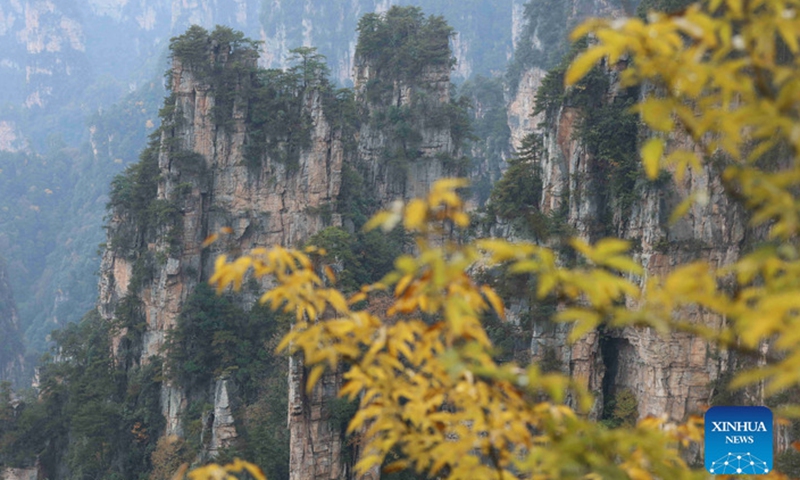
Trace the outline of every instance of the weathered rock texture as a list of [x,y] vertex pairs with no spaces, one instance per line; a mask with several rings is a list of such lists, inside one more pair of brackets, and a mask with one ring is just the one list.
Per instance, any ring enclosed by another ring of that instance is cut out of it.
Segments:
[[232,398],[229,392],[230,388],[228,378],[221,378],[216,381],[215,386],[212,431],[212,435],[209,447],[209,453],[211,457],[215,457],[219,451],[229,445],[231,441],[237,437],[233,412]]
[[[514,33],[515,49],[521,45],[521,37],[528,35],[529,46],[533,51],[532,57],[536,58],[520,72],[517,87],[510,95],[508,101],[508,114],[513,148],[519,148],[522,140],[526,135],[536,129],[542,118],[532,116],[536,93],[548,69],[558,63],[561,59],[548,57],[548,50],[564,49],[562,44],[549,44],[542,41],[542,30],[556,30],[561,34],[554,36],[558,42],[565,41],[569,31],[585,19],[591,17],[617,17],[623,15],[622,2],[611,0],[564,0],[564,5],[553,4],[553,8],[564,8],[564,24],[543,24],[536,18],[526,18],[521,12],[522,8],[515,10],[514,21],[515,35]],[[520,52],[516,50],[515,55],[519,56]]]
[[[181,206],[177,222],[181,245],[171,245],[164,232],[146,241],[144,255],[164,259],[153,270],[150,278],[135,293],[129,290],[135,264],[126,253],[109,248],[104,253],[101,266],[99,311],[106,318],[113,318],[116,307],[126,295],[134,294],[141,300],[147,327],[143,333],[139,362],[147,362],[150,356],[162,355],[167,332],[174,327],[187,297],[198,283],[209,279],[216,254],[223,250],[244,251],[256,246],[295,245],[326,225],[326,221],[337,226],[341,221],[336,213],[325,221],[318,212],[320,207],[334,202],[338,193],[343,155],[339,139],[323,115],[320,94],[310,91],[302,100],[313,121],[311,145],[301,152],[297,169],[289,172],[283,164],[266,157],[257,170],[247,166],[243,153],[246,130],[246,102],[235,101],[231,120],[223,126],[214,123],[212,111],[215,104],[215,92],[189,67],[176,60],[172,72],[172,84],[175,97],[176,127],[162,134],[162,150],[158,157],[158,199],[176,202]],[[236,435],[227,380],[219,379],[214,388],[214,402],[210,449],[212,454],[228,445]],[[165,383],[162,394],[162,411],[167,420],[166,435],[182,435],[181,415],[187,406],[186,394],[179,386]],[[200,247],[206,237],[224,226],[230,226],[233,232],[219,245],[205,251]],[[202,163],[186,165],[176,161],[164,145],[170,142],[182,151],[199,154],[190,160]],[[125,216],[117,214],[110,221],[110,236],[127,228]],[[236,88],[243,88],[250,78],[238,78]],[[224,65],[226,58],[217,58]]]
[[[425,195],[434,181],[443,177],[447,169],[441,158],[443,154],[454,158],[459,151],[450,130],[449,122],[433,125],[422,118],[419,123],[412,126],[421,136],[416,152],[419,157],[400,166],[393,164],[388,153],[398,148],[398,139],[394,138],[383,129],[368,120],[364,122],[359,133],[358,152],[359,165],[370,188],[382,204],[398,199],[407,199]],[[388,81],[379,77],[368,60],[358,58],[354,72],[356,97],[358,102],[366,108],[368,116],[373,117],[391,107],[407,108],[419,110],[440,108],[450,102],[450,73],[448,67],[426,67],[419,78],[412,82],[388,79],[392,82],[392,91],[378,102],[368,101],[366,90],[371,81]],[[424,100],[419,100],[420,94],[424,95]]]
[[[158,225],[145,233],[126,211],[113,210],[109,226],[110,245],[102,256],[98,310],[104,318],[114,319],[118,307],[128,295],[139,299],[145,325],[138,348],[121,348],[126,330],[115,339],[114,348],[118,358],[126,351],[139,351],[136,363],[147,363],[152,356],[164,356],[168,332],[174,328],[187,300],[199,282],[206,281],[213,270],[213,261],[220,252],[241,252],[259,246],[297,246],[324,227],[342,225],[341,215],[335,211],[343,164],[350,161],[363,176],[379,207],[393,200],[423,194],[446,170],[440,155],[458,153],[447,121],[434,128],[425,124],[413,125],[421,134],[418,155],[404,176],[390,170],[382,153],[393,141],[372,125],[364,125],[358,134],[358,148],[347,153],[339,130],[326,119],[321,91],[308,87],[302,97],[303,109],[311,119],[310,143],[302,149],[295,167],[289,167],[265,154],[254,164],[246,155],[248,105],[242,95],[235,96],[231,116],[220,123],[215,108],[218,92],[204,80],[207,71],[175,58],[171,74],[174,114],[162,131],[157,159],[157,201],[179,209],[172,225]],[[349,469],[342,459],[342,433],[339,425],[331,425],[329,407],[341,381],[338,373],[327,374],[310,394],[305,394],[306,372],[299,357],[291,359],[289,411],[291,479],[335,479],[347,477]],[[213,408],[204,415],[203,437],[209,440],[206,453],[212,457],[237,439],[233,387],[228,379],[222,376],[207,388],[213,393]],[[395,83],[391,105],[407,106],[415,93],[426,92],[428,107],[439,108],[450,101],[449,65],[439,69],[429,69],[413,84]],[[182,415],[188,408],[190,393],[174,382],[164,381],[161,398],[162,414],[167,418],[166,435],[185,435]],[[203,240],[223,227],[230,227],[233,232],[210,248],[202,249]],[[244,74],[227,87],[239,92],[246,90],[252,78]],[[113,244],[122,237],[138,241],[136,254]],[[223,48],[211,59],[226,69],[230,58]],[[365,62],[357,77],[362,81],[370,80],[369,66]],[[359,99],[366,110],[389,107]],[[143,277],[142,265],[150,269]]]
[[[717,267],[733,262],[747,245],[746,222],[742,209],[724,194],[719,174],[710,167],[691,172],[684,179],[659,186],[639,181],[636,186],[637,198],[626,213],[615,207],[611,225],[601,225],[601,203],[592,174],[599,162],[577,139],[575,128],[581,112],[564,106],[544,131],[546,156],[541,163],[544,185],[540,207],[545,212],[560,208],[560,204],[568,198],[566,222],[582,238],[595,241],[607,234],[631,240],[636,257],[646,269],[640,281],[643,286],[650,276],[667,274],[674,266],[695,260],[704,260]],[[532,347],[533,358],[541,359],[548,348],[555,352],[564,369],[574,377],[583,379],[590,390],[599,393],[593,414],[600,415],[604,404],[626,389],[634,394],[638,403],[638,417],[667,415],[672,420],[682,420],[691,414],[700,414],[711,401],[715,382],[732,368],[730,354],[703,340],[684,333],[674,333],[665,337],[648,328],[630,328],[593,332],[571,346],[566,342],[567,328],[563,325],[553,325],[534,317]],[[680,200],[693,191],[706,191],[710,200],[706,205],[695,204],[685,217],[672,226],[667,226],[667,219]],[[719,316],[688,309],[682,313],[686,319],[713,328],[719,328],[725,320]],[[693,148],[684,138],[671,138],[669,148]]]
[[[291,360],[289,377],[290,389],[288,422],[291,430],[290,477],[293,480],[355,478],[341,458],[342,447],[340,426],[329,424],[327,413],[327,406],[335,396],[341,382],[340,373],[325,374],[317,387],[309,394],[305,393],[306,373],[301,359],[296,357]],[[378,206],[385,206],[393,200],[410,198],[423,195],[436,179],[445,176],[446,169],[441,159],[442,154],[456,156],[458,150],[447,123],[433,128],[423,123],[411,126],[420,132],[419,157],[399,169],[392,165],[386,154],[397,141],[369,121],[364,121],[358,134],[357,156],[353,164],[361,173]],[[355,74],[357,103],[370,115],[390,107],[424,108],[413,100],[415,93],[425,92],[429,107],[438,108],[450,102],[450,80],[448,67],[426,69],[423,75],[413,82],[394,81],[390,94],[379,102],[368,102],[365,93],[366,86],[371,80],[386,81],[377,77],[368,60],[358,59]],[[373,479],[380,477],[377,467],[358,478]]]
[[38,468],[34,467],[30,468],[6,468],[0,469],[0,480],[38,480],[42,477],[40,477]]
[[290,480],[316,479],[331,480],[347,478],[347,466],[342,459],[342,433],[338,426],[330,422],[328,409],[331,401],[335,399],[341,383],[341,375],[337,373],[325,373],[310,394],[306,392],[307,373],[301,357],[295,356],[290,359],[289,374],[289,406],[287,419],[290,430]]
[[[584,113],[579,108],[561,105],[555,113],[535,119],[536,123],[544,122],[538,131],[531,123],[509,120],[516,139],[535,131],[542,135],[544,154],[539,162],[543,186],[538,209],[545,214],[561,210],[566,225],[578,236],[593,242],[607,235],[631,240],[635,257],[646,267],[642,285],[650,276],[666,274],[673,266],[702,258],[717,267],[735,260],[745,247],[749,236],[743,211],[724,191],[719,174],[710,166],[690,172],[682,181],[648,182],[639,179],[634,188],[634,200],[625,207],[607,196],[599,173],[605,167],[581,139],[579,129]],[[601,415],[604,402],[623,390],[630,390],[638,400],[638,417],[667,414],[671,419],[680,420],[708,405],[714,392],[712,385],[729,367],[728,354],[702,340],[679,332],[665,337],[650,329],[630,328],[591,333],[573,345],[567,344],[568,327],[537,318],[535,310],[524,311],[527,303],[515,300],[519,316],[532,315],[531,353],[539,361],[552,352],[561,361],[562,369],[583,380],[590,390],[599,393],[594,415]],[[693,191],[707,192],[708,204],[695,204],[683,219],[669,227],[666,219],[680,201]],[[694,311],[682,313],[688,319],[714,328],[722,325],[723,318]],[[528,96],[542,74],[535,68],[524,75],[519,93]],[[668,149],[695,148],[688,139],[676,135],[669,139]],[[605,102],[610,102],[618,92],[614,71]],[[518,97],[511,102],[530,111],[530,105]],[[504,235],[515,235],[507,226],[494,230]]]

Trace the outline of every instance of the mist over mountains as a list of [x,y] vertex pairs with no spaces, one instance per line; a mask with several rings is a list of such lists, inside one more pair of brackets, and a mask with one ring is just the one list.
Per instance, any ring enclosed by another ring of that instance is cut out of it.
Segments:
[[91,1],[5,0],[0,5],[0,178],[0,248],[6,260],[24,337],[32,360],[45,348],[50,331],[77,320],[94,305],[96,294],[97,246],[103,242],[102,224],[109,183],[113,176],[135,160],[159,122],[157,112],[165,93],[163,74],[168,65],[167,48],[170,38],[183,32],[191,23],[210,28],[217,24],[228,25],[261,42],[259,63],[265,68],[286,68],[288,51],[302,45],[315,47],[327,58],[332,80],[344,86],[351,85],[357,21],[364,13],[385,11],[393,4],[417,3],[429,14],[443,15],[456,31],[451,43],[457,61],[452,77],[458,83],[477,76],[502,77],[523,23],[522,0],[490,0],[401,2],[367,0],[347,1],[155,1],[95,0]]

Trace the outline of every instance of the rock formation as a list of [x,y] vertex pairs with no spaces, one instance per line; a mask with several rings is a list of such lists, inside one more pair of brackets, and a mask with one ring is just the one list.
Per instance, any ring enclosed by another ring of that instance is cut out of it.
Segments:
[[39,470],[35,467],[30,468],[4,468],[0,469],[0,480],[40,480]]
[[[311,143],[300,152],[295,169],[263,154],[257,169],[244,162],[248,103],[241,97],[250,80],[250,73],[235,78],[235,85],[228,86],[239,95],[224,126],[215,121],[215,107],[218,93],[211,88],[200,66],[185,64],[176,56],[171,73],[174,110],[173,127],[162,131],[158,145],[157,162],[158,176],[156,200],[178,207],[173,225],[156,232],[144,232],[125,212],[115,211],[109,227],[111,245],[104,253],[101,268],[99,311],[111,320],[121,301],[132,294],[141,301],[146,327],[142,336],[138,362],[147,362],[151,356],[163,355],[167,333],[173,328],[187,298],[198,283],[206,281],[213,270],[213,260],[219,252],[277,244],[295,245],[327,224],[340,225],[338,214],[324,220],[318,212],[321,206],[334,202],[338,193],[343,155],[339,138],[323,115],[321,92],[310,89],[302,95],[303,108],[312,120]],[[210,454],[224,447],[236,436],[228,382],[221,377],[213,387],[214,399]],[[182,434],[181,416],[187,406],[186,392],[177,384],[164,383],[161,407],[167,420],[167,435]],[[231,227],[233,233],[213,248],[204,250],[201,245],[205,238],[225,225]],[[139,239],[135,255],[115,247],[113,238],[121,232]],[[137,274],[137,263],[148,264],[150,270],[134,291],[131,282]],[[224,69],[230,67],[225,49],[208,60]],[[179,239],[167,236],[167,229],[179,235]],[[254,69],[255,56],[246,59]],[[151,263],[157,256],[160,260],[156,266]]]
[[[104,318],[124,326],[113,342],[118,363],[147,364],[155,356],[169,356],[169,332],[177,327],[180,315],[198,284],[209,279],[218,253],[242,252],[258,246],[297,246],[325,227],[343,227],[342,214],[337,209],[344,165],[359,173],[375,201],[372,211],[396,199],[420,195],[447,171],[446,160],[458,154],[458,142],[452,137],[449,117],[443,117],[435,127],[420,120],[412,125],[418,136],[402,175],[390,168],[390,151],[402,142],[366,121],[357,132],[357,147],[347,150],[343,127],[333,123],[325,106],[332,96],[326,82],[303,84],[295,93],[302,123],[290,134],[303,136],[296,130],[306,128],[307,138],[263,137],[256,122],[258,103],[251,100],[261,85],[252,50],[217,40],[193,29],[185,40],[202,39],[203,54],[191,57],[175,50],[170,76],[171,88],[160,133],[143,155],[134,187],[125,183],[135,177],[120,178],[112,188],[108,247],[101,258],[99,311]],[[341,377],[334,372],[325,376],[311,394],[305,393],[306,373],[301,358],[293,358],[290,365],[289,386],[290,474],[293,479],[322,478],[334,480],[350,475],[341,453],[344,447],[340,425],[331,424],[329,403],[334,399]],[[161,400],[167,435],[188,435],[185,414],[201,389],[213,403],[203,415],[201,436],[206,455],[213,456],[236,441],[235,395],[231,380],[220,374],[209,386],[188,388],[175,379],[163,382]],[[356,103],[367,112],[384,112],[391,107],[405,108],[413,118],[425,118],[419,111],[443,111],[450,102],[449,64],[429,69],[417,81],[394,81],[389,96],[370,103],[356,93]],[[378,79],[366,59],[358,71],[359,83]],[[202,248],[205,238],[227,226],[231,232],[209,248]],[[246,309],[255,300],[251,291],[239,300]],[[141,195],[126,196],[127,188],[147,188]],[[299,147],[291,151],[293,140]]]
[[[390,75],[375,56],[363,55],[354,58],[355,100],[361,123],[344,125],[328,109],[332,96],[329,86],[319,79],[285,88],[298,110],[290,132],[266,124],[258,95],[266,74],[257,72],[254,51],[246,45],[221,40],[200,34],[200,55],[174,52],[170,79],[171,93],[162,112],[164,123],[134,173],[138,188],[119,178],[113,186],[107,246],[101,263],[98,311],[103,318],[122,326],[113,343],[117,363],[144,365],[170,354],[169,332],[175,330],[192,294],[210,277],[216,255],[276,244],[295,247],[329,226],[352,232],[358,227],[341,207],[344,171],[356,172],[374,208],[423,194],[437,178],[460,172],[459,119],[452,108],[449,62],[422,66],[414,75]],[[530,65],[522,72],[509,107],[509,127],[515,148],[531,132],[541,137],[541,154],[536,161],[543,182],[537,211],[558,220],[574,234],[591,241],[610,235],[630,239],[649,276],[660,274],[672,266],[694,258],[703,258],[721,266],[740,254],[749,238],[741,210],[726,197],[713,171],[693,172],[680,182],[667,180],[652,183],[628,178],[630,164],[612,165],[580,130],[589,113],[566,102],[550,105],[538,118],[530,118],[536,92],[546,75],[546,65]],[[566,342],[569,326],[551,323],[525,291],[509,299],[509,318],[531,331],[530,356],[535,360],[554,359],[558,366],[599,394],[594,416],[602,417],[604,405],[621,392],[629,391],[636,397],[639,417],[664,414],[679,420],[710,402],[714,383],[728,367],[729,358],[704,342],[679,333],[664,338],[649,330],[594,331],[572,346]],[[342,379],[337,371],[325,375],[310,394],[305,389],[307,374],[300,357],[290,359],[288,412],[290,479],[330,479],[351,478],[341,427],[332,422],[331,403]],[[161,409],[166,421],[165,435],[188,436],[191,430],[200,437],[200,458],[211,458],[235,444],[238,437],[237,384],[230,371],[214,372],[204,384],[189,386],[170,376],[162,383]],[[684,219],[669,228],[663,220],[687,191],[705,189],[710,200],[707,205],[696,205]],[[576,1],[564,3],[568,25],[585,15],[605,14],[612,10],[608,1]],[[596,98],[598,111],[627,99],[635,93],[621,91],[612,71],[603,73],[609,81]],[[497,236],[520,237],[529,234],[499,221],[489,228]],[[248,309],[267,282],[245,291],[238,301]],[[209,248],[203,248],[204,239],[227,226],[231,231]],[[196,404],[202,410],[199,427],[187,424],[187,412]],[[714,326],[723,320],[687,312],[691,319]],[[530,42],[534,49],[544,49],[535,27]],[[671,139],[671,148],[691,146],[678,137]],[[636,126],[622,133],[636,139]],[[622,200],[620,193],[636,196]]]
[[[642,197],[630,205],[627,215],[618,210],[614,212],[612,231],[604,230],[599,224],[603,199],[599,198],[592,180],[599,162],[576,138],[576,119],[581,113],[564,106],[557,113],[552,127],[545,130],[546,155],[541,164],[544,183],[541,206],[543,213],[557,209],[568,197],[567,222],[581,237],[592,240],[615,234],[632,241],[637,257],[645,267],[644,283],[648,276],[666,274],[672,266],[696,259],[704,259],[719,267],[733,261],[744,246],[745,224],[741,209],[723,194],[718,175],[707,169],[690,174],[683,181],[660,186],[636,182]],[[683,419],[687,414],[700,412],[710,399],[710,385],[725,367],[725,356],[702,340],[676,333],[665,339],[652,330],[628,328],[622,331],[611,331],[606,339],[594,333],[571,348],[561,348],[563,361],[569,365],[571,374],[589,379],[588,386],[594,390],[612,393],[628,388],[636,394],[640,416],[665,414],[674,419]],[[695,205],[689,215],[671,227],[667,227],[665,220],[684,195],[698,189],[706,190],[712,200],[705,206]],[[532,350],[535,355],[541,351],[540,345],[565,346],[565,329],[556,326],[554,336],[549,337],[535,326]],[[721,325],[722,319],[687,312],[688,317],[710,326]]]
[[[370,121],[363,122],[359,133],[358,154],[359,166],[363,169],[367,183],[382,205],[396,199],[407,199],[425,195],[434,181],[444,176],[447,169],[443,157],[453,158],[459,154],[459,146],[452,132],[449,118],[435,125],[423,116],[411,119],[412,127],[420,135],[412,147],[408,147],[392,133]],[[367,86],[374,82],[388,81],[372,70],[369,60],[358,57],[355,70],[355,88],[357,101],[366,108],[370,118],[385,114],[389,108],[407,109],[413,111],[442,108],[450,103],[450,81],[449,68],[438,66],[424,69],[421,76],[413,82],[389,79],[392,83],[391,90],[377,102],[367,99]],[[398,166],[393,160],[391,152],[403,148],[414,148],[413,157]]]
[[[104,240],[101,232],[104,198],[110,178],[136,157],[144,142],[129,135],[135,129],[141,130],[135,137],[146,137],[158,123],[156,114],[162,93],[161,80],[169,39],[195,24],[211,29],[216,24],[228,25],[264,42],[259,61],[263,67],[286,68],[289,50],[302,45],[318,47],[327,58],[334,79],[341,86],[351,85],[359,16],[371,11],[385,11],[394,3],[409,3],[384,0],[332,0],[318,4],[288,1],[202,0],[171,1],[159,0],[126,1],[118,0],[14,0],[0,4],[0,75],[4,80],[0,103],[10,106],[0,113],[0,152],[27,152],[33,158],[47,153],[51,133],[61,136],[70,155],[80,155],[75,168],[77,180],[69,179],[60,192],[64,213],[45,220],[57,241],[41,254],[25,243],[5,254],[15,274],[13,285],[19,297],[18,314],[31,351],[46,351],[49,331],[79,320],[97,299],[93,284],[94,246]],[[512,51],[511,33],[512,9],[524,0],[472,0],[468,6],[437,0],[426,0],[420,3],[428,13],[445,16],[458,31],[454,41],[454,54],[459,61],[455,75],[464,80],[469,73],[487,75],[500,73]],[[19,263],[35,256],[45,258],[45,265],[16,276]],[[12,231],[27,221],[8,215]],[[143,118],[129,118],[125,125],[118,124],[119,117],[132,112]],[[88,136],[95,155],[88,154],[82,144]],[[22,171],[28,176],[38,172],[30,165]],[[111,121],[105,127],[97,124],[98,116]],[[58,302],[42,300],[57,295],[64,295]],[[87,135],[86,122],[93,122]],[[107,143],[108,159],[102,148]]]
[[[540,136],[542,156],[534,162],[540,170],[542,188],[537,210],[543,214],[560,218],[569,232],[592,242],[609,235],[630,240],[635,258],[645,267],[642,285],[650,276],[666,274],[673,266],[694,260],[706,260],[714,266],[729,264],[738,257],[757,234],[748,230],[743,210],[725,192],[718,173],[711,164],[689,173],[680,181],[669,174],[654,182],[628,176],[627,167],[609,161],[625,163],[625,159],[605,157],[604,146],[587,137],[584,127],[602,129],[597,112],[610,105],[636,101],[642,93],[621,91],[615,71],[611,69],[602,73],[608,84],[593,93],[592,106],[583,108],[568,100],[550,106],[535,117],[531,117],[536,92],[542,84],[546,72],[535,64],[522,73],[517,91],[509,106],[509,123],[514,143],[532,133]],[[540,361],[553,354],[561,363],[561,369],[574,377],[582,379],[590,390],[599,393],[594,415],[603,416],[603,408],[621,392],[630,391],[636,397],[639,419],[648,415],[665,415],[674,420],[684,420],[687,415],[701,413],[715,395],[714,384],[733,366],[728,354],[700,339],[679,332],[665,337],[650,329],[632,328],[593,332],[571,346],[567,341],[569,327],[542,319],[526,297],[511,300],[509,309],[515,322],[532,316],[531,349],[533,358]],[[671,226],[666,220],[680,201],[691,191],[702,191],[708,195],[708,203],[694,205],[685,217]],[[639,126],[632,122],[626,135],[622,120],[616,120],[615,131],[598,134],[608,139],[630,137],[627,153],[638,162],[635,141]],[[685,311],[686,319],[713,327],[722,325],[723,318],[694,311]],[[569,17],[609,13],[606,2],[594,2],[583,10],[573,9]],[[693,149],[692,141],[678,134],[669,138],[668,149]],[[501,222],[493,227],[495,234],[503,236],[530,236]]]
[[[412,80],[389,76],[376,68],[376,59],[363,56],[357,58],[354,72],[356,104],[365,112],[365,118],[360,127],[355,158],[350,158],[352,168],[358,171],[377,206],[385,207],[394,200],[404,200],[425,194],[434,181],[452,171],[445,159],[458,157],[460,143],[451,130],[450,119],[446,117],[434,125],[426,114],[446,108],[450,103],[450,65],[436,65],[423,68],[422,75]],[[326,373],[317,387],[308,395],[304,395],[305,375],[301,359],[293,357],[290,369],[289,421],[291,432],[290,476],[291,480],[353,478],[374,479],[379,477],[379,469],[374,469],[360,477],[355,476],[341,458],[342,445],[340,427],[327,423],[325,413],[326,405],[334,398],[341,382],[340,373]],[[382,123],[375,119],[390,117],[390,111],[403,116],[410,130],[415,132],[413,140],[398,135],[391,125],[391,119]],[[382,83],[386,86],[379,95],[369,91]],[[351,230],[354,225],[345,225]]]

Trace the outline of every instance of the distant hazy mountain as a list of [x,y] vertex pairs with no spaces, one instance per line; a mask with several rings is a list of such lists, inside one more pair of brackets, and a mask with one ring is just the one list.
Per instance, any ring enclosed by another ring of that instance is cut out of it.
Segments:
[[393,4],[417,4],[428,14],[443,15],[456,31],[452,46],[458,61],[453,77],[458,82],[475,75],[489,76],[503,74],[522,21],[522,0],[423,0],[419,1],[355,0],[174,0],[0,0],[0,216],[0,244],[8,261],[8,271],[19,312],[21,330],[25,331],[29,349],[41,351],[51,330],[78,319],[93,305],[96,294],[97,245],[103,241],[102,223],[108,185],[114,174],[136,159],[157,122],[156,111],[163,95],[162,75],[167,66],[166,50],[170,39],[194,23],[209,28],[217,24],[228,25],[263,43],[261,61],[264,67],[283,67],[289,49],[304,45],[317,47],[327,58],[334,80],[343,85],[349,85],[359,17],[366,13],[386,10]]

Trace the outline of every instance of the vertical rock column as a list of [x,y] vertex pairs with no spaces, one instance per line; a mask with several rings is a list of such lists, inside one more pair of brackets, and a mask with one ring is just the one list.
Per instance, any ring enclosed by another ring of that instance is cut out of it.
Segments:
[[[343,151],[340,135],[326,119],[323,110],[323,91],[309,86],[298,100],[311,119],[310,141],[300,152],[293,168],[266,152],[249,165],[245,160],[245,141],[251,125],[247,122],[249,105],[247,93],[255,71],[255,57],[248,51],[233,51],[207,40],[208,66],[199,58],[191,62],[173,57],[172,78],[173,108],[157,148],[158,174],[156,200],[172,207],[176,213],[171,225],[144,226],[114,210],[109,227],[110,239],[117,233],[136,238],[135,255],[150,260],[147,273],[134,291],[129,288],[136,269],[130,253],[106,250],[101,268],[99,310],[104,318],[112,319],[121,300],[132,294],[140,302],[146,328],[142,335],[140,363],[146,363],[150,356],[166,356],[165,346],[169,331],[175,327],[189,297],[199,283],[207,281],[214,269],[214,259],[219,254],[278,244],[288,246],[298,245],[325,226],[341,226],[341,217],[335,213],[326,218],[318,212],[335,203],[340,188]],[[233,415],[237,398],[235,381],[222,377],[188,389],[175,380],[162,383],[161,408],[166,420],[166,435],[182,436],[187,433],[181,424],[188,405],[202,397],[213,401],[213,408],[205,413],[209,435],[200,456],[206,458],[233,444],[238,436]],[[223,85],[214,82],[209,73],[211,64],[215,69],[238,68],[236,79]],[[229,118],[220,119],[216,105],[220,93],[234,96]],[[205,250],[202,244],[207,235],[228,226],[233,232]],[[253,297],[242,296],[242,307],[250,307]],[[319,478],[314,474],[303,478]]]
[[338,372],[324,374],[310,393],[306,392],[307,374],[302,358],[297,355],[290,357],[289,376],[288,424],[290,431],[290,480],[336,480],[346,477],[342,462],[342,432],[331,422],[329,408],[331,400],[335,399],[341,383],[341,376]]

